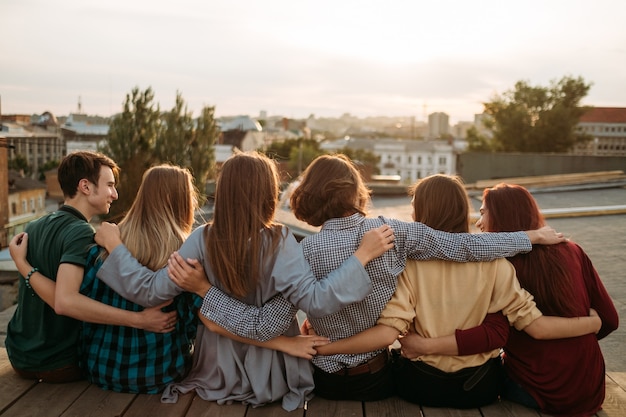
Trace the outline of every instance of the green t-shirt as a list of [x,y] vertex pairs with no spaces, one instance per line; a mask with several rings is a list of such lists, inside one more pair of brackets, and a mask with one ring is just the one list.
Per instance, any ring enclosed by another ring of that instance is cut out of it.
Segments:
[[[58,369],[65,366],[78,364],[78,341],[81,322],[72,318],[58,315],[33,290],[26,287],[24,278],[20,275],[17,309],[8,325],[5,344],[10,361],[15,368],[26,371],[42,371]],[[64,206],[60,209],[30,223],[26,228],[28,235],[28,260],[31,265],[38,268],[42,274],[56,281],[57,271],[61,263],[69,263],[85,267],[88,251],[93,242],[94,229],[80,212],[69,206]]]

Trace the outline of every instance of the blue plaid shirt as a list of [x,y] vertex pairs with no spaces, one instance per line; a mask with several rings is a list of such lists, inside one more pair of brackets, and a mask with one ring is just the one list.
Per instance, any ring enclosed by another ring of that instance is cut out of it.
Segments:
[[[176,308],[178,319],[175,330],[168,333],[155,333],[129,327],[89,323],[83,322],[80,349],[81,366],[86,374],[88,380],[104,389],[119,392],[142,393],[154,394],[160,392],[170,383],[182,380],[191,366],[191,355],[198,324],[196,313],[202,302],[201,298],[193,294],[183,293],[175,298],[173,303],[165,308],[170,311]],[[101,248],[95,247],[90,250],[86,270],[81,288],[81,293],[91,298],[114,307],[134,312],[143,310],[142,306],[124,299],[98,278],[96,274],[102,263],[98,256]]]

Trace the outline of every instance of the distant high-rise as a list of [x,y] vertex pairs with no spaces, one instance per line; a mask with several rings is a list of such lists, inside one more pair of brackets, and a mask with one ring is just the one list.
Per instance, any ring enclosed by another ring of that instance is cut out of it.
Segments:
[[433,139],[440,138],[445,135],[449,135],[449,117],[446,113],[440,112],[431,113],[428,117],[429,138]]

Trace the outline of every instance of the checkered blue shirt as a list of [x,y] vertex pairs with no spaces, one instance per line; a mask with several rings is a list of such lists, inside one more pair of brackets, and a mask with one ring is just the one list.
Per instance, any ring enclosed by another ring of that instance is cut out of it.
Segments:
[[[487,261],[529,251],[533,248],[525,232],[473,234],[447,233],[435,230],[416,222],[407,222],[381,217],[368,219],[358,213],[348,217],[331,219],[325,222],[320,232],[304,239],[301,244],[304,255],[317,279],[322,279],[356,251],[365,232],[387,223],[395,232],[394,248],[368,263],[366,267],[373,285],[373,290],[364,300],[348,305],[337,312],[323,317],[308,317],[316,333],[337,340],[351,336],[375,325],[380,313],[396,289],[397,277],[404,270],[407,258],[420,260],[439,259],[458,261]],[[286,319],[293,316],[294,307],[282,297],[276,297],[261,308],[245,305],[212,287],[205,297],[201,313],[228,330],[241,336],[260,340],[279,335]],[[373,357],[381,351],[360,354],[344,354],[314,357],[313,363],[326,372],[334,372],[346,367],[356,366]]]
[[[104,389],[119,392],[146,393],[153,394],[162,391],[167,384],[182,380],[191,366],[191,355],[198,324],[196,313],[201,304],[201,298],[193,294],[183,293],[175,298],[173,303],[164,309],[169,310],[176,309],[179,317],[174,331],[167,333],[155,333],[128,327],[83,322],[80,347],[80,362],[88,380]],[[87,267],[81,288],[81,293],[91,298],[111,306],[130,311],[142,311],[143,307],[125,299],[115,292],[95,275],[103,262],[97,258],[100,249],[94,246],[89,254]]]

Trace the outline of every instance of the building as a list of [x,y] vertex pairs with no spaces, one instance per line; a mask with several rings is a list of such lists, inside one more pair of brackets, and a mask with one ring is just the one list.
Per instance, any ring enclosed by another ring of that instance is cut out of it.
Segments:
[[571,153],[579,155],[614,156],[626,156],[626,108],[610,107],[593,107],[582,115],[577,126],[577,132],[591,136],[592,140],[583,144],[576,145]]
[[440,112],[436,112],[428,115],[429,139],[435,139],[440,138],[444,136],[449,135],[450,131],[449,121],[449,117],[446,113]]
[[85,114],[77,113],[71,113],[64,121],[60,127],[62,135],[65,141],[67,153],[78,151],[97,151],[98,147],[106,143],[109,129],[109,125],[110,119],[98,116],[89,116]]
[[15,171],[11,170],[8,175],[9,179],[8,184],[8,222],[3,225],[8,239],[10,239],[16,234],[21,233],[29,222],[38,218],[46,213],[46,185],[42,183]]
[[6,230],[6,226],[9,221],[8,196],[9,181],[8,170],[8,144],[0,131],[0,197],[0,222],[0,250],[8,245],[8,236]]
[[249,151],[261,148],[266,144],[265,139],[265,135],[259,122],[254,120],[248,116],[235,116],[237,117],[220,118],[217,122],[220,129],[220,134],[216,148],[216,163],[220,164],[232,154],[232,150],[236,148],[242,151]]
[[437,140],[430,141],[383,138],[369,139],[348,138],[322,143],[320,148],[329,152],[337,152],[345,147],[370,151],[379,157],[378,170],[383,177],[399,177],[401,183],[411,184],[417,180],[433,174],[454,174],[456,165],[456,152],[454,146],[447,141]]
[[18,155],[26,158],[30,171],[30,175],[33,179],[39,177],[39,170],[47,163],[53,161],[60,161],[66,153],[66,148],[56,118],[50,112],[45,112],[33,121],[29,115],[2,115],[2,120],[0,136],[5,137],[8,148],[8,161],[14,160]]

